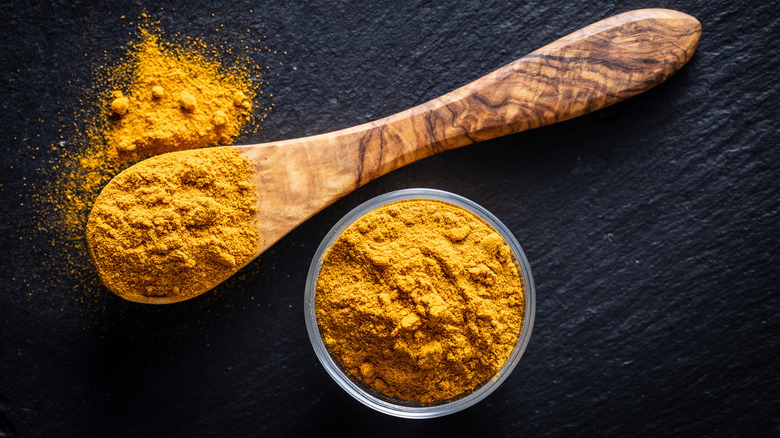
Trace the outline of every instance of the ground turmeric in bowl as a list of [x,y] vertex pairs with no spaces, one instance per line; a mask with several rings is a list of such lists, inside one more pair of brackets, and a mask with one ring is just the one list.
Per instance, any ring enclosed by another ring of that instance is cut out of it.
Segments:
[[510,247],[498,232],[473,212],[449,203],[431,199],[409,199],[386,204],[365,214],[349,225],[324,254],[316,284],[315,300],[316,320],[323,343],[342,370],[361,383],[391,399],[425,404],[449,400],[470,393],[495,376],[513,353],[524,325],[525,305],[525,285]]

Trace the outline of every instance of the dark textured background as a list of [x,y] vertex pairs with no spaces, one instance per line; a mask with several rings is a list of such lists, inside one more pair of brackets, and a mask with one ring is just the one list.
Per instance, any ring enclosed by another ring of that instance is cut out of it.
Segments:
[[[0,131],[3,215],[0,236],[0,437],[343,435],[614,436],[780,436],[779,291],[778,63],[780,6],[774,1],[545,2],[309,2],[167,2],[154,5],[120,0],[108,2],[5,2],[0,8]],[[359,189],[296,229],[231,283],[188,303],[159,307],[124,302],[68,268],[78,244],[62,238],[41,194],[58,173],[56,144],[68,149],[69,126],[100,54],[121,54],[134,29],[130,22],[144,12],[152,13],[166,32],[229,40],[250,29],[272,52],[257,52],[256,62],[272,67],[264,79],[274,107],[258,132],[239,138],[239,143],[255,143],[321,133],[369,121],[432,99],[587,24],[620,12],[643,7],[668,7],[692,14],[703,23],[703,38],[692,61],[662,86],[614,107],[568,122],[459,149],[409,165]],[[510,378],[485,401],[461,413],[429,421],[401,420],[375,413],[344,394],[319,365],[307,338],[302,309],[305,274],[316,247],[329,228],[350,209],[375,195],[407,187],[433,187],[463,195],[487,207],[513,231],[528,255],[536,281],[538,305],[531,345]]]

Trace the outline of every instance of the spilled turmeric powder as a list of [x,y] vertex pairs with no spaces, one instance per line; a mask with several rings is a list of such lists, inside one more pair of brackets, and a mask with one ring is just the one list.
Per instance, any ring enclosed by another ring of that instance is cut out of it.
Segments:
[[384,205],[360,217],[343,232],[324,255],[315,293],[316,316],[323,341],[332,356],[349,375],[386,396],[421,403],[443,401],[468,393],[496,375],[513,351],[524,324],[525,286],[508,243],[495,230],[472,212],[445,202],[429,200],[405,200]]
[[112,123],[105,125],[103,134],[116,159],[121,162],[143,158],[166,152],[198,148],[220,144],[229,144],[238,134],[251,115],[253,90],[250,79],[239,72],[226,71],[216,62],[207,60],[200,52],[179,47],[175,48],[162,45],[156,35],[142,29],[142,41],[136,45],[131,53],[132,65],[132,77],[127,95],[120,90],[113,90],[109,109],[114,118]]
[[220,148],[159,155],[129,168],[118,175],[103,189],[90,214],[86,233],[89,250],[103,282],[116,294],[135,301],[147,301],[147,297],[166,297],[175,302],[199,295],[234,273],[255,256],[259,234],[251,220],[255,208],[255,189],[250,180],[251,172],[248,160],[233,147]]

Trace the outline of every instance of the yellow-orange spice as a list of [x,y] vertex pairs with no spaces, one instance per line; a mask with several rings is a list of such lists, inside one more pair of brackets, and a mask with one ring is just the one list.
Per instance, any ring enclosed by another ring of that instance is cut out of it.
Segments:
[[509,246],[497,232],[473,213],[451,204],[429,200],[406,200],[385,205],[359,218],[340,235],[324,256],[315,294],[317,320],[324,343],[337,362],[353,377],[387,396],[423,403],[446,400],[472,390],[495,375],[507,360],[514,348],[524,324],[525,286]]

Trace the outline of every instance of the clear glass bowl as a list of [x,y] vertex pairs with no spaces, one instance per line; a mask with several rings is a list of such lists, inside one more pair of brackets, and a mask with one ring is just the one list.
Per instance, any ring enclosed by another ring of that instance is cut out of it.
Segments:
[[[416,188],[396,191],[381,195],[365,202],[348,213],[331,229],[317,249],[309,270],[306,282],[304,310],[308,334],[316,354],[328,374],[349,394],[360,402],[377,411],[398,417],[417,419],[439,417],[460,411],[473,405],[485,398],[502,384],[513,370],[528,345],[534,321],[535,307],[535,289],[531,271],[526,257],[515,237],[494,215],[479,205],[461,196],[440,190]],[[505,240],[511,249],[525,285],[525,311],[523,327],[512,354],[496,375],[487,380],[475,390],[450,399],[434,403],[417,403],[390,398],[374,390],[347,374],[329,353],[321,338],[315,310],[315,297],[316,287],[324,254],[347,227],[363,215],[381,206],[398,201],[413,199],[425,199],[443,201],[458,206],[474,213],[495,229]]]

